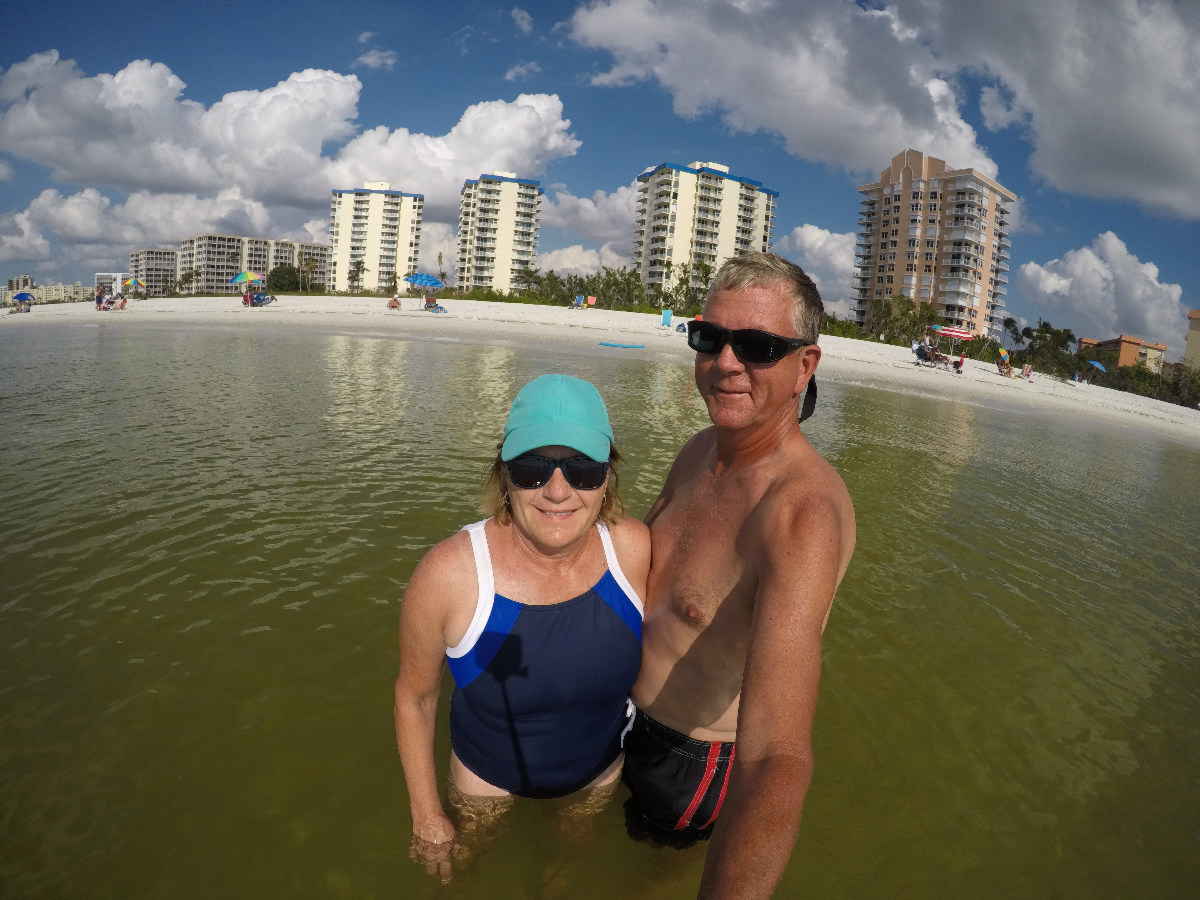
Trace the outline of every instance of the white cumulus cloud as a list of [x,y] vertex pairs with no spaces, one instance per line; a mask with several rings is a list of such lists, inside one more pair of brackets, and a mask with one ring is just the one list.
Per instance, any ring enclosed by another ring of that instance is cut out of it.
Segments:
[[395,189],[425,195],[426,234],[437,232],[430,225],[457,223],[459,193],[464,179],[500,169],[536,179],[553,160],[575,154],[579,147],[557,95],[523,94],[512,100],[491,100],[470,105],[447,133],[435,136],[382,125],[360,130],[356,122],[361,83],[356,76],[321,70],[303,70],[268,88],[231,92],[209,106],[185,98],[186,85],[164,64],[139,59],[114,74],[86,75],[72,62],[51,51],[36,54],[0,73],[0,152],[49,168],[58,184],[79,186],[77,193],[46,190],[0,229],[0,260],[69,259],[76,267],[101,258],[101,270],[125,265],[129,251],[146,247],[176,245],[182,237],[207,231],[305,239],[324,238],[331,190],[359,187],[366,180],[389,180]]
[[506,72],[504,77],[506,81],[513,81],[522,80],[541,71],[541,66],[536,62],[531,61],[520,63],[512,67]]
[[733,132],[780,134],[791,154],[806,160],[827,162],[853,172],[872,172],[904,146],[919,147],[932,155],[991,173],[996,167],[958,111],[953,88],[943,77],[938,56],[892,13],[862,8],[842,0],[813,0],[804,4],[803,14],[790,15],[758,3],[730,3],[723,0],[605,0],[579,8],[570,21],[570,35],[579,44],[611,53],[614,65],[593,78],[594,85],[614,87],[654,79],[672,95],[676,113],[685,117],[718,112]]
[[610,243],[623,242],[632,248],[633,224],[636,219],[638,192],[635,183],[619,188],[611,193],[597,189],[590,198],[575,197],[562,186],[555,188],[553,202],[544,204],[542,215],[542,224],[581,234],[594,241]]
[[826,312],[845,318],[850,314],[853,288],[855,233],[837,233],[809,224],[804,224],[776,241],[774,248],[775,252],[797,263],[814,281],[821,295]]
[[1103,232],[1090,246],[1071,251],[1044,264],[1024,263],[1017,272],[1017,282],[1023,297],[1045,311],[1043,317],[1058,328],[1070,328],[1076,336],[1104,340],[1125,334],[1168,346],[1168,360],[1181,356],[1188,327],[1181,285],[1160,282],[1158,267],[1138,259],[1113,232]]
[[374,69],[382,69],[390,71],[394,68],[398,58],[396,51],[391,50],[371,49],[361,54],[353,63],[353,67],[360,67]]
[[612,244],[606,244],[598,249],[586,248],[579,244],[575,244],[538,255],[537,266],[542,272],[553,271],[561,275],[573,274],[586,276],[600,272],[605,267],[615,269],[631,266],[630,254],[623,254],[618,247]]
[[518,7],[512,9],[510,14],[513,21],[516,26],[521,33],[527,35],[531,34],[533,29],[533,23],[532,16],[526,11]]
[[[1060,190],[1097,197],[1132,200],[1152,212],[1200,219],[1200,4],[1192,0],[889,0],[887,5],[815,0],[789,5],[747,0],[599,0],[579,7],[569,22],[569,35],[581,45],[610,53],[613,64],[593,77],[596,86],[616,87],[653,80],[671,95],[679,116],[718,113],[732,132],[779,134],[792,156],[859,173],[874,173],[901,148],[916,147],[957,167],[974,167],[994,177],[997,167],[962,111],[977,101],[986,129],[1018,128],[1033,148],[1033,172]],[[978,97],[968,95],[964,85],[985,82]]]

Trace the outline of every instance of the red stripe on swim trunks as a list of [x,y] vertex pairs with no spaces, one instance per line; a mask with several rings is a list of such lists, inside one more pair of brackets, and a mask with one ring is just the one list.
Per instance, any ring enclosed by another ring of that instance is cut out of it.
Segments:
[[727,790],[731,773],[736,747],[732,747],[725,775],[719,797],[715,808],[711,817],[701,828],[707,828],[714,823],[718,816],[722,806]]
[[709,749],[704,776],[696,792],[689,805],[675,826],[675,830],[683,830],[690,825],[691,820],[703,799],[717,771],[721,746],[719,742],[712,742]]

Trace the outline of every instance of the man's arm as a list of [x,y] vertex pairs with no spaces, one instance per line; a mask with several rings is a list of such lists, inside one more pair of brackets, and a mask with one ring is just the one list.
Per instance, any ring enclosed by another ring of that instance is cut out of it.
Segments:
[[728,792],[706,860],[699,896],[703,898],[766,898],[772,895],[791,856],[813,767],[811,736],[820,679],[820,642],[822,629],[849,550],[845,545],[844,510],[833,496],[806,497],[797,507],[782,502],[761,526],[759,547],[748,555],[759,575],[751,637],[742,682],[735,758]]

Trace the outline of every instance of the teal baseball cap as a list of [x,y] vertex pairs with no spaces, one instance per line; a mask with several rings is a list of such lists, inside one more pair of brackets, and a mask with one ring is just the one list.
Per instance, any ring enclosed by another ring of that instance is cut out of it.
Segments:
[[577,450],[593,460],[603,462],[609,459],[613,435],[604,400],[594,385],[581,379],[561,374],[546,374],[538,377],[524,386],[513,401],[505,427],[500,459],[505,462],[537,448],[548,446],[565,446]]

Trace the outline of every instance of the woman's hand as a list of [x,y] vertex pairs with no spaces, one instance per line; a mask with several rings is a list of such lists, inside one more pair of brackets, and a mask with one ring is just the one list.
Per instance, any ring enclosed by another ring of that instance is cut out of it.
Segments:
[[457,848],[456,831],[449,818],[443,813],[414,822],[413,836],[409,851],[410,858],[423,866],[429,874],[437,878],[443,883],[449,883],[453,874],[452,862]]

